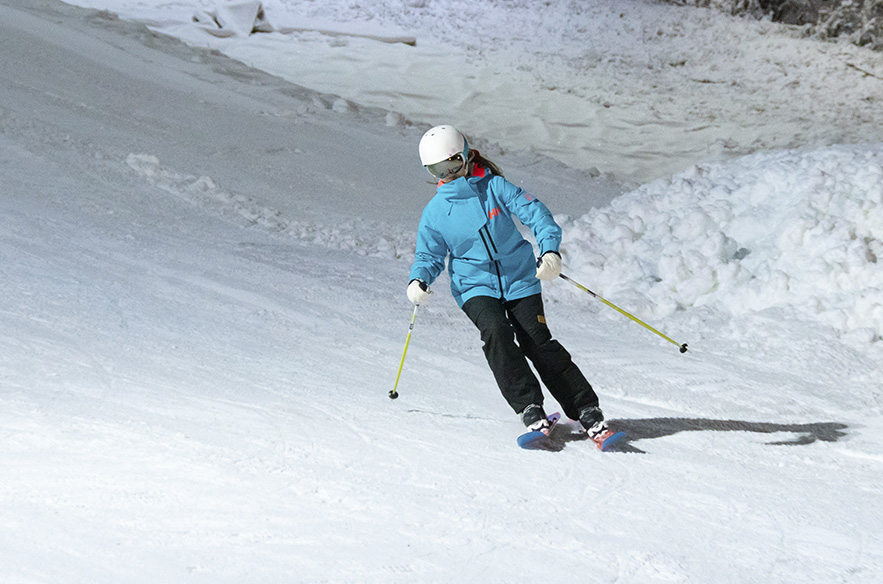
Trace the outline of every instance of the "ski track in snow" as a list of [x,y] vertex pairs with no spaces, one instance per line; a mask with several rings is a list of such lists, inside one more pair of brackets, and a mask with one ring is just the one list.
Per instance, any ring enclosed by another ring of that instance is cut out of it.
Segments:
[[[396,401],[388,399],[411,314],[403,292],[424,175],[405,148],[420,132],[386,125],[383,114],[327,107],[328,99],[129,25],[45,0],[0,2],[0,49],[21,48],[33,67],[0,60],[0,468],[0,577],[5,582],[509,582],[550,577],[605,582],[876,582],[883,568],[880,473],[883,463],[880,340],[845,338],[824,321],[795,318],[789,306],[735,314],[710,304],[641,315],[692,350],[686,354],[562,281],[547,290],[549,323],[596,387],[612,423],[631,434],[621,452],[603,454],[575,439],[555,454],[517,450],[518,420],[499,398],[473,328],[438,281],[433,301],[419,313]],[[386,152],[393,174],[383,188],[366,184],[373,161],[365,151]],[[553,163],[540,161],[538,182],[568,181]],[[643,301],[610,284],[612,301],[640,310]],[[571,241],[570,265],[588,275],[580,238]],[[593,225],[594,214],[568,224]]]

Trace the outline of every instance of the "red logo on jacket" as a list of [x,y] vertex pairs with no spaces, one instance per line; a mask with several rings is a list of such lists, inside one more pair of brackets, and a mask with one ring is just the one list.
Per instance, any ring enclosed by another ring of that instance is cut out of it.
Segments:
[[498,207],[493,209],[489,212],[489,219],[493,219],[494,217],[499,216],[501,213],[500,207],[499,209]]

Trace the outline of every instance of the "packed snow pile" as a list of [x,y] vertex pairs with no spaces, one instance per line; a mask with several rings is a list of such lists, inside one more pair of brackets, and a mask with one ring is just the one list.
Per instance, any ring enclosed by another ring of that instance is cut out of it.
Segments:
[[577,220],[565,230],[566,263],[573,273],[596,285],[598,294],[629,298],[647,316],[662,317],[685,307],[709,305],[734,315],[774,308],[789,308],[806,318],[816,319],[869,343],[883,338],[883,273],[878,262],[883,256],[883,144],[870,146],[788,151],[749,156],[732,163],[696,166],[669,179],[652,182]]
[[222,3],[218,3],[214,11],[199,10],[192,17],[193,22],[204,28],[208,32],[214,36],[225,38],[237,35],[246,36],[255,33],[263,32],[268,33],[274,30],[273,26],[267,21],[263,6],[258,0],[239,0]]

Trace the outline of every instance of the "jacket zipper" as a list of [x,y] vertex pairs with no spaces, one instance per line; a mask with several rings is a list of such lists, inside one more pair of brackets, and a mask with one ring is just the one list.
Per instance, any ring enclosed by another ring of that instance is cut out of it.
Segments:
[[[500,295],[500,299],[504,298],[503,291],[503,284],[498,260],[494,259],[494,256],[498,251],[494,243],[488,228],[486,224],[480,229],[479,234],[485,247],[489,257],[494,263],[499,285]],[[492,247],[494,254],[490,252]],[[487,237],[484,236],[486,232]]]

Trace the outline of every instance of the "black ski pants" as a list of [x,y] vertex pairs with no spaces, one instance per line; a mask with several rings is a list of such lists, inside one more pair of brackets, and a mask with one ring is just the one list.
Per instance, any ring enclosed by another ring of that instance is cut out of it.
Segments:
[[527,360],[532,362],[543,383],[561,406],[565,415],[574,420],[578,419],[580,409],[598,405],[598,397],[565,348],[553,338],[545,320],[542,296],[539,294],[511,301],[484,296],[474,297],[465,302],[463,310],[480,331],[485,356],[504,397],[516,413],[521,413],[529,404],[543,404],[542,389]]

